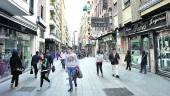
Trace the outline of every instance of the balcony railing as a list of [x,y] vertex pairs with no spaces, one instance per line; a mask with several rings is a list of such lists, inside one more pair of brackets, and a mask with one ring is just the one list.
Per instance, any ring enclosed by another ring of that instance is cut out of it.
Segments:
[[140,6],[139,10],[140,12],[144,11],[149,8],[162,1],[163,0],[148,0],[150,1],[146,2]]

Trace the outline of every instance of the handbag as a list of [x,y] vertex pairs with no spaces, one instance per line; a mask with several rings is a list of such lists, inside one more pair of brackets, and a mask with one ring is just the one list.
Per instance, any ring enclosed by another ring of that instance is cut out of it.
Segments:
[[22,74],[22,72],[26,69],[22,68],[17,68],[18,73],[21,74]]
[[52,67],[52,72],[56,72],[54,71],[56,70],[54,64]]
[[81,70],[77,70],[77,77],[79,78],[83,78],[83,75]]

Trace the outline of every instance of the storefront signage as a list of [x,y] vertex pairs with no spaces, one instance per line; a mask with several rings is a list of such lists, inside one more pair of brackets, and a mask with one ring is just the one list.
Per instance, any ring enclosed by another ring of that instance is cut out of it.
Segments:
[[155,24],[156,24],[161,21],[166,20],[166,16],[164,12],[163,14],[155,15],[157,16],[152,17],[150,21],[149,26],[151,26]]
[[145,31],[149,29],[155,28],[159,26],[163,26],[166,25],[166,13],[165,12],[154,16],[150,18],[145,20],[141,20],[126,27],[125,26],[125,30],[126,34],[131,35],[129,34],[138,33],[142,31]]
[[101,17],[91,17],[91,26],[94,27],[107,27],[109,24],[109,17],[99,18]]

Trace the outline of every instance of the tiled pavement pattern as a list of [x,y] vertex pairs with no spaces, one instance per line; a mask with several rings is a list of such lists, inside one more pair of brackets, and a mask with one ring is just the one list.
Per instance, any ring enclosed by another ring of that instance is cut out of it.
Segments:
[[19,88],[15,89],[11,89],[9,88],[10,80],[6,81],[7,82],[0,83],[0,96],[170,96],[170,81],[159,76],[151,73],[146,74],[148,75],[142,74],[140,74],[137,69],[133,69],[132,71],[126,71],[123,65],[120,68],[120,79],[115,78],[111,76],[112,72],[110,63],[106,62],[104,62],[103,66],[104,76],[103,78],[99,76],[96,75],[96,70],[95,59],[93,58],[85,58],[81,60],[80,61],[80,66],[82,70],[83,74],[83,79],[78,79],[78,87],[74,89],[72,93],[67,92],[67,91],[69,87],[68,85],[67,74],[64,70],[61,69],[61,66],[60,61],[56,61],[55,64],[56,68],[56,72],[51,74],[50,77],[52,81],[52,87],[48,89],[48,83],[44,82],[43,88],[41,91],[37,91],[37,90],[39,86],[39,78],[35,79],[34,80],[34,76],[29,74],[29,72],[26,73],[20,76],[20,79]]

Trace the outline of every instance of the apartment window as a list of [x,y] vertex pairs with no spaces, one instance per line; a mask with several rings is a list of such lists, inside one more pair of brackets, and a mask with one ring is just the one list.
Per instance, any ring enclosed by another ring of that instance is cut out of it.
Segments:
[[44,9],[42,5],[41,6],[41,18],[44,19],[43,14]]
[[40,33],[40,38],[43,38],[44,40],[44,30],[41,30]]
[[130,0],[123,0],[124,6],[124,8],[126,8],[130,6]]
[[117,3],[116,1],[113,5],[113,11],[115,14],[118,10],[117,7]]

